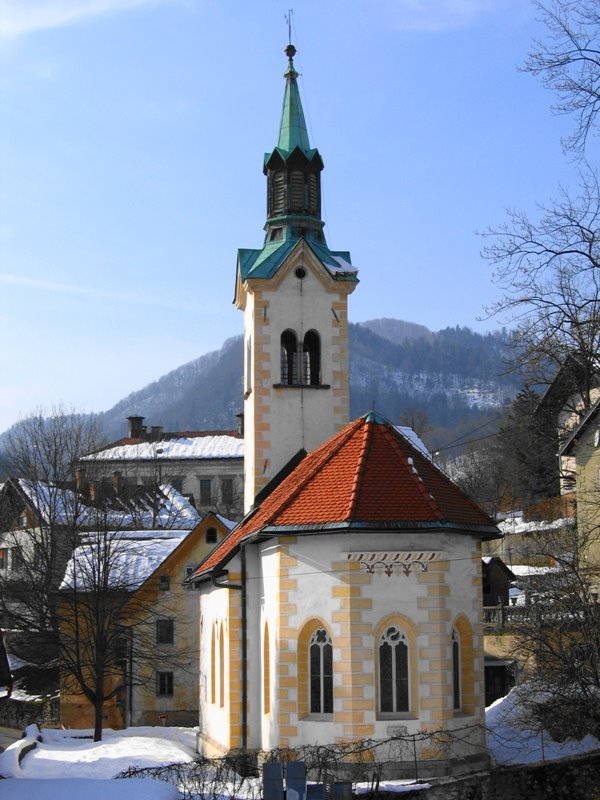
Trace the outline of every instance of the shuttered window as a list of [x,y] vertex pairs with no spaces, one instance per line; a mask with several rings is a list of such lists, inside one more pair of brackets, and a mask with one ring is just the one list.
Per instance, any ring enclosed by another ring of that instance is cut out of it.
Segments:
[[297,212],[301,212],[305,210],[304,191],[304,176],[302,172],[298,171],[293,171],[290,176],[290,202],[291,210]]

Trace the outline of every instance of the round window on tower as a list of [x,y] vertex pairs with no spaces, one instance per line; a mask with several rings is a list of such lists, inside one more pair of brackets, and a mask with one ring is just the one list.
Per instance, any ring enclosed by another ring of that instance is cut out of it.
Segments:
[[298,279],[301,280],[305,278],[306,276],[306,270],[302,267],[300,267],[295,270],[295,274]]

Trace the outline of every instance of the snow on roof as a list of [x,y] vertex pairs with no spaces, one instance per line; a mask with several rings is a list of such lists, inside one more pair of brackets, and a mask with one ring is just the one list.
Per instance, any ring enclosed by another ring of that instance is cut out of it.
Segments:
[[85,525],[92,515],[91,509],[83,504],[79,495],[71,490],[60,488],[52,483],[19,479],[18,484],[32,506],[44,521],[60,525]]
[[230,531],[239,523],[233,520],[228,519],[217,513],[215,515],[220,522]]
[[411,427],[403,426],[395,426],[396,430],[424,455],[431,459],[431,455],[428,449],[416,432]]
[[512,565],[511,570],[516,577],[528,577],[541,576],[558,572],[560,568],[551,566],[544,566],[538,567],[527,565]]
[[195,459],[244,458],[244,439],[235,436],[224,434],[215,434],[202,436],[185,436],[151,442],[145,441],[127,444],[118,444],[85,456],[81,461],[106,460],[133,461],[145,461]]
[[112,529],[131,528],[175,528],[192,529],[200,520],[200,516],[190,502],[169,483],[162,484],[156,492],[149,489],[146,493],[127,501],[116,498],[112,500],[112,505],[99,509],[85,504],[79,495],[71,490],[61,489],[49,483],[28,481],[20,479],[18,484],[44,521],[59,525],[83,527],[101,526]]
[[109,583],[112,588],[121,588],[127,591],[135,591],[183,541],[189,534],[190,530],[144,531],[111,531],[89,532],[83,544],[75,549],[68,563],[61,586],[62,590],[75,588],[82,590],[93,588],[95,580],[94,574],[97,567],[99,558],[109,565]]
[[334,273],[347,273],[356,274],[358,273],[358,269],[341,256],[332,254],[333,260],[336,263],[327,262],[326,265],[327,269]]
[[498,523],[498,528],[505,534],[513,534],[530,533],[539,531],[558,530],[565,527],[574,526],[576,521],[574,517],[557,519],[552,521],[524,521],[522,515],[521,517],[511,518]]

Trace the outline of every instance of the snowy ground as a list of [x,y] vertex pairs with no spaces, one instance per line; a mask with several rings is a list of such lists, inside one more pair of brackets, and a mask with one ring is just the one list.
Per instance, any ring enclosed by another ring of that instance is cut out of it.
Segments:
[[486,719],[488,751],[494,763],[510,765],[542,762],[555,760],[594,751],[600,749],[600,742],[594,737],[588,735],[581,740],[568,740],[561,743],[553,741],[547,732],[534,733],[523,723],[519,695],[524,687],[516,687],[507,696],[497,701],[486,709]]
[[[0,773],[8,780],[0,780],[0,800],[129,800],[177,800],[177,790],[168,784],[150,780],[107,780],[131,766],[145,767],[177,762],[191,762],[195,754],[195,730],[187,728],[130,728],[125,731],[105,731],[103,741],[95,744],[91,738],[91,731],[63,731],[44,729],[42,735],[43,741],[25,755],[20,764],[17,756],[24,743],[17,742],[0,755]],[[490,706],[486,713],[488,749],[493,762],[499,764],[533,763],[552,760],[600,749],[600,742],[590,735],[581,741],[553,742],[548,734],[533,734],[519,720],[519,689],[515,689],[509,695]],[[418,788],[409,781],[387,782],[385,788],[398,792]],[[36,737],[37,729],[33,726],[27,729],[30,742]]]

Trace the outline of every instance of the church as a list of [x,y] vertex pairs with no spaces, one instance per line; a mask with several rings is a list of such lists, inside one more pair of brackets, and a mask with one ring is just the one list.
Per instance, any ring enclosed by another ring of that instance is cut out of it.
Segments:
[[[437,468],[424,448],[373,410],[349,423],[348,336],[347,300],[359,282],[348,252],[328,249],[321,214],[321,154],[310,145],[293,62],[295,48],[286,47],[288,61],[282,115],[276,147],[263,158],[267,185],[266,235],[263,248],[239,250],[234,301],[244,316],[245,517],[207,556],[190,579],[200,591],[200,752],[208,757],[231,751],[259,753],[273,749],[364,740],[384,742],[410,736],[414,750],[407,757],[429,762],[430,774],[485,766],[481,542],[501,536],[493,521]],[[402,766],[383,745],[373,750],[373,759],[389,762],[389,773],[401,774]]]

